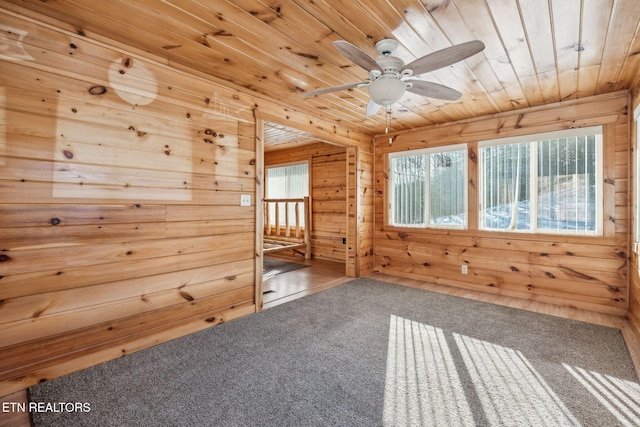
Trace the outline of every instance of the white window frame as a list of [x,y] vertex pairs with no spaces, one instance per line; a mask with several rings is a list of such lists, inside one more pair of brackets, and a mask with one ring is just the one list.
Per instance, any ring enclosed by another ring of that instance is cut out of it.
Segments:
[[[458,144],[411,150],[394,152],[388,153],[387,166],[387,170],[389,178],[388,193],[387,225],[402,228],[415,228],[424,229],[428,228],[437,229],[443,229],[466,230],[468,227],[468,143]],[[463,197],[464,207],[464,224],[460,225],[442,224],[429,224],[430,200],[430,186],[428,171],[425,177],[425,208],[423,214],[423,219],[424,225],[417,225],[395,224],[391,221],[394,216],[394,208],[393,204],[395,187],[393,179],[393,174],[391,170],[392,159],[402,157],[434,154],[464,150],[467,154],[465,158],[464,176],[463,179],[465,184],[463,188],[464,193]]]
[[[494,232],[523,233],[587,236],[603,236],[603,172],[604,168],[603,147],[603,126],[598,126],[587,127],[510,137],[479,141],[478,145],[479,157],[478,167],[479,197],[478,203],[479,207],[479,229]],[[537,184],[538,156],[538,141],[569,137],[589,136],[587,135],[596,135],[596,178],[596,226],[594,231],[568,230],[558,230],[538,228],[537,224],[538,188]],[[482,148],[487,147],[513,144],[530,143],[531,172],[530,183],[531,192],[530,197],[530,228],[525,230],[512,230],[488,228],[483,228],[482,214],[484,202],[484,188],[482,164]]]

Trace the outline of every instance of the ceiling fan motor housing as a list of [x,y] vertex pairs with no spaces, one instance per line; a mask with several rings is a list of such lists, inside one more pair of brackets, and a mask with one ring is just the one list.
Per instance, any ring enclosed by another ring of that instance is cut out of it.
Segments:
[[376,61],[383,71],[383,75],[389,74],[396,75],[400,76],[399,72],[404,65],[404,62],[399,58],[392,56],[383,56],[376,59]]

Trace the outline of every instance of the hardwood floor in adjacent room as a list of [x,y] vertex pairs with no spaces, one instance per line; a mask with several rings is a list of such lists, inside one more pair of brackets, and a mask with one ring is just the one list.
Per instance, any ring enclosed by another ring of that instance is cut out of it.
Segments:
[[263,284],[263,308],[265,309],[308,295],[321,291],[346,282],[352,279],[345,275],[345,263],[315,259],[306,260],[299,256],[290,256],[282,254],[274,255],[275,258],[308,265],[308,267],[276,275],[265,280]]

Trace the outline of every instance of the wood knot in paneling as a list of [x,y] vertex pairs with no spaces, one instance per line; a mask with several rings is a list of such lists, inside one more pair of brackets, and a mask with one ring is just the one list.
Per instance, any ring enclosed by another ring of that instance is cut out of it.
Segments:
[[[428,12],[431,13],[435,12],[441,9],[445,9],[450,5],[451,1],[452,0],[443,0],[440,2],[438,2],[430,6],[428,6]],[[425,6],[427,6],[426,3]]]
[[188,301],[193,301],[195,298],[191,295],[188,293],[184,291],[180,291],[179,293],[181,297]]
[[257,11],[250,11],[249,13],[253,16],[268,24],[282,16],[281,13],[281,6],[277,6]]
[[580,279],[589,280],[597,280],[596,278],[585,273],[583,273],[571,268],[563,266],[558,267],[564,272],[569,275]]
[[107,92],[107,88],[105,86],[101,85],[94,85],[89,88],[88,91],[91,95],[93,95],[97,96],[105,94]]
[[477,163],[477,155],[474,150],[470,148],[469,151],[469,158],[472,162]]

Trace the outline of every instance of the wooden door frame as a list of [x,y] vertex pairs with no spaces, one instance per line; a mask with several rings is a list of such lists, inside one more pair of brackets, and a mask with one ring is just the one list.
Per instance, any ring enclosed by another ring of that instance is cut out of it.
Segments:
[[[324,137],[318,137],[318,141],[344,147],[346,154],[345,166],[347,174],[345,205],[346,203],[346,240],[347,248],[345,252],[345,276],[356,277],[360,276],[358,259],[359,241],[358,219],[361,201],[359,195],[359,147],[328,140]],[[255,122],[255,173],[256,177],[255,190],[255,222],[256,226],[255,247],[255,297],[256,311],[261,311],[263,306],[263,278],[262,274],[263,260],[263,251],[262,230],[264,226],[264,220],[261,205],[264,199],[265,189],[264,121],[268,120],[278,124],[278,119],[261,117],[260,111],[256,111]],[[312,161],[309,165],[310,183],[311,187]]]
[[256,117],[255,124],[255,295],[254,297],[256,312],[262,311],[263,305],[263,241],[264,213],[262,208],[264,197],[264,120]]

